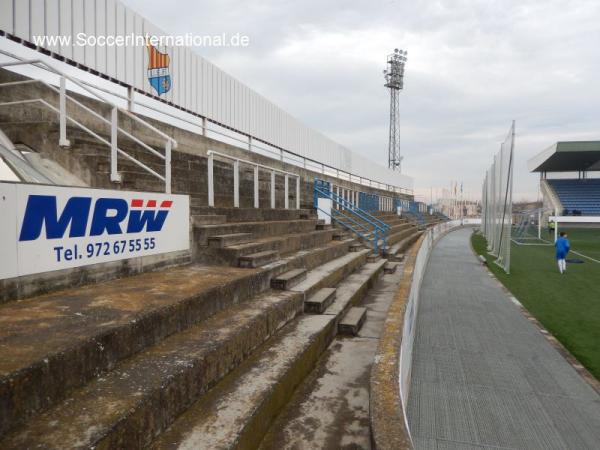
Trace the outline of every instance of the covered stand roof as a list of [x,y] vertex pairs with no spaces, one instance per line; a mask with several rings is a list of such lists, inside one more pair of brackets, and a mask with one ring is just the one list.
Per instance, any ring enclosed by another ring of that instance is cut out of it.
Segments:
[[572,141],[568,142],[558,142],[548,148],[532,158],[528,162],[528,169],[532,172],[559,172],[582,171],[595,171],[600,170],[600,141]]

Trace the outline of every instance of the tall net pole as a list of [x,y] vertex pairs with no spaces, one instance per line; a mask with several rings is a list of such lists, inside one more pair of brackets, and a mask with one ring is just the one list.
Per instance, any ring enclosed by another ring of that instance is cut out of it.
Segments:
[[388,162],[388,167],[392,169],[401,172],[401,166],[402,158],[400,152],[400,125],[399,102],[399,93],[403,88],[403,81],[405,64],[407,60],[406,56],[408,52],[397,49],[395,49],[393,53],[388,55],[386,68],[383,72],[386,81],[385,86],[390,90],[390,106],[389,129]]
[[495,262],[508,273],[510,272],[510,251],[512,227],[512,204],[515,125],[513,120],[511,128],[499,151],[494,157],[494,162],[486,173],[482,193],[482,228],[487,240],[489,253],[497,258]]

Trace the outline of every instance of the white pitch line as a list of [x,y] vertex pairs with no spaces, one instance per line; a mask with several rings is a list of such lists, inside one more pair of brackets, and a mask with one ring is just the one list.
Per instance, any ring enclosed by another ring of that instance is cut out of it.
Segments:
[[600,260],[597,260],[581,253],[571,250],[570,252],[578,255],[588,259],[597,263],[600,263]]
[[[529,246],[538,246],[547,245],[551,245],[553,244],[549,241],[539,238],[543,241],[548,243],[546,244],[532,244],[520,243],[518,242],[513,239],[511,239],[514,243],[518,245]],[[577,252],[573,250],[569,250],[571,251],[569,252],[580,256],[600,264],[600,260],[595,259],[584,254]]]

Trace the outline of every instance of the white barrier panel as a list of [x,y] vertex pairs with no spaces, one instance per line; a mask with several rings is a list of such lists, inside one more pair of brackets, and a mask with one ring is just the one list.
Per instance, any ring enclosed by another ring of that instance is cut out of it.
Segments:
[[144,192],[133,192],[11,183],[0,183],[0,198],[2,214],[0,221],[0,246],[2,253],[0,260],[0,279],[71,268],[137,257],[185,250],[189,250],[189,196],[171,195]]
[[331,224],[331,217],[333,205],[332,204],[332,199],[318,198],[318,203],[317,216],[319,220],[325,221],[325,224]]
[[[117,0],[30,0],[0,0],[0,31],[49,52],[55,57],[72,61],[81,68],[99,73],[113,81],[132,88],[147,95],[266,143],[337,169],[397,187],[412,189],[412,178],[378,164],[330,139],[318,131],[308,127],[288,113],[193,51],[191,47],[178,44],[151,22]],[[129,45],[109,45],[99,39],[115,42]]]
[[[439,224],[427,230],[424,239],[416,257],[409,296],[407,302],[404,319],[403,333],[400,352],[399,380],[401,400],[405,419],[407,416],[406,406],[408,400],[412,363],[413,346],[415,335],[415,326],[418,309],[420,289],[424,274],[425,269],[432,249],[439,238],[452,229],[462,226],[460,219]],[[407,429],[409,429],[407,422]]]
[[550,216],[548,220],[560,223],[600,223],[600,216]]

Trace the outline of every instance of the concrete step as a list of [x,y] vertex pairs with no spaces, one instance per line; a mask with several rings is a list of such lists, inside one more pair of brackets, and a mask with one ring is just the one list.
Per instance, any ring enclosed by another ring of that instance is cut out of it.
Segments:
[[302,281],[306,279],[307,273],[306,269],[294,269],[271,279],[271,287],[274,289],[284,290],[288,290],[292,288]]
[[208,238],[208,246],[215,248],[221,248],[228,247],[233,245],[246,243],[251,242],[253,238],[251,233],[235,233],[231,234],[212,236]]
[[334,287],[343,280],[366,263],[367,257],[369,250],[365,249],[359,252],[352,252],[314,268],[308,272],[305,280],[301,282],[292,289],[297,292],[303,292],[306,298],[310,297],[320,289],[326,287]]
[[263,221],[234,223],[228,223],[217,225],[209,225],[195,226],[193,230],[194,240],[195,245],[200,246],[206,246],[208,242],[208,237],[226,234],[245,233],[251,233],[255,238],[271,237],[290,234],[305,233],[315,231],[316,227],[316,219],[305,220],[297,219],[295,220]]
[[269,250],[242,256],[238,258],[239,267],[246,268],[255,268],[266,265],[278,259],[279,259],[279,253],[276,251],[272,251]]
[[175,423],[149,447],[153,450],[180,449],[193,449],[202,450],[243,448],[248,449],[257,448],[273,419],[285,405],[301,381],[308,375],[337,332],[335,316],[325,315],[310,315],[299,319],[280,333],[263,351],[241,366],[208,394],[177,419]]
[[112,448],[135,449],[149,445],[152,438],[165,430],[170,423],[263,343],[303,310],[302,294],[289,292],[269,292],[220,313],[200,324],[166,339],[161,343],[119,364],[110,372],[95,379],[85,386],[71,392],[66,400],[33,419],[23,427],[0,441],[0,448],[7,450],[31,448],[59,449],[70,448]]
[[225,264],[237,266],[239,257],[250,254],[268,250],[273,250],[278,251],[281,256],[302,250],[307,250],[324,246],[331,242],[332,231],[313,231],[308,233],[292,234],[266,238],[260,238],[244,244],[232,245],[222,249],[201,248],[197,250],[195,256],[197,261],[209,264]]
[[350,235],[350,233],[340,229],[334,229],[334,231],[332,237],[333,240],[342,240],[348,238]]
[[351,335],[356,336],[360,330],[367,317],[367,309],[363,307],[351,307],[348,311],[338,324],[338,332],[341,334]]
[[407,237],[410,236],[415,233],[418,232],[417,228],[413,226],[410,226],[400,231],[395,233],[388,236],[387,243],[388,245],[392,245],[396,243],[401,241]]
[[209,214],[224,215],[230,223],[250,222],[267,221],[308,219],[316,219],[316,215],[313,210],[302,209],[298,210],[294,209],[284,209],[278,208],[274,209],[268,208],[236,208],[216,207],[198,206],[198,199],[192,197],[191,202],[191,209],[192,213],[201,214]]
[[352,252],[358,252],[362,250],[364,250],[364,245],[359,243],[357,243],[352,245],[351,244],[349,251]]
[[367,264],[338,285],[338,293],[334,302],[323,315],[311,315],[301,316],[287,326],[266,346],[241,365],[204,397],[199,400],[175,421],[171,427],[149,446],[152,450],[177,449],[257,448],[273,420],[290,399],[295,389],[315,366],[320,356],[333,340],[337,332],[337,325],[344,312],[361,299],[369,288],[375,283],[383,265],[383,263]]
[[390,227],[389,232],[388,230],[388,235],[391,235],[409,228],[413,227],[413,225],[407,221],[401,221],[403,222],[392,224]]
[[333,302],[335,300],[336,290],[335,288],[321,288],[314,294],[304,302],[304,312],[309,313],[322,314]]
[[0,320],[3,325],[0,329],[0,434],[62,400],[70,389],[80,387],[93,377],[109,370],[119,362],[175,333],[185,329],[236,303],[241,302],[270,288],[270,278],[295,268],[312,269],[348,255],[348,247],[355,240],[349,239],[288,255],[260,269],[248,269],[191,265],[66,290],[0,306]]
[[207,214],[209,215],[192,215],[192,222],[193,226],[212,225],[217,225],[225,223],[227,221],[227,217],[224,215]]
[[404,261],[404,257],[405,257],[404,253],[397,253],[393,255],[391,255],[390,261],[395,262],[400,262]]
[[380,255],[378,254],[374,254],[372,253],[368,255],[367,260],[369,262],[376,262],[380,260]]
[[332,229],[332,225],[330,224],[320,223],[316,225],[316,229],[319,230],[330,230]]
[[387,274],[392,274],[396,272],[398,265],[398,263],[394,262],[389,262],[385,264],[384,269],[384,273]]
[[261,443],[259,450],[288,449],[371,449],[371,436],[369,424],[369,407],[370,373],[389,306],[395,295],[403,272],[399,271],[395,274],[380,278],[361,301],[361,305],[367,307],[367,318],[357,338],[349,339],[339,335],[323,354],[309,376],[299,385],[286,405],[279,413]]
[[420,236],[423,232],[415,229],[412,233],[405,237],[401,240],[393,245],[389,249],[389,254],[388,252],[389,257],[395,259],[395,255],[399,254],[403,254],[413,243],[417,241]]

